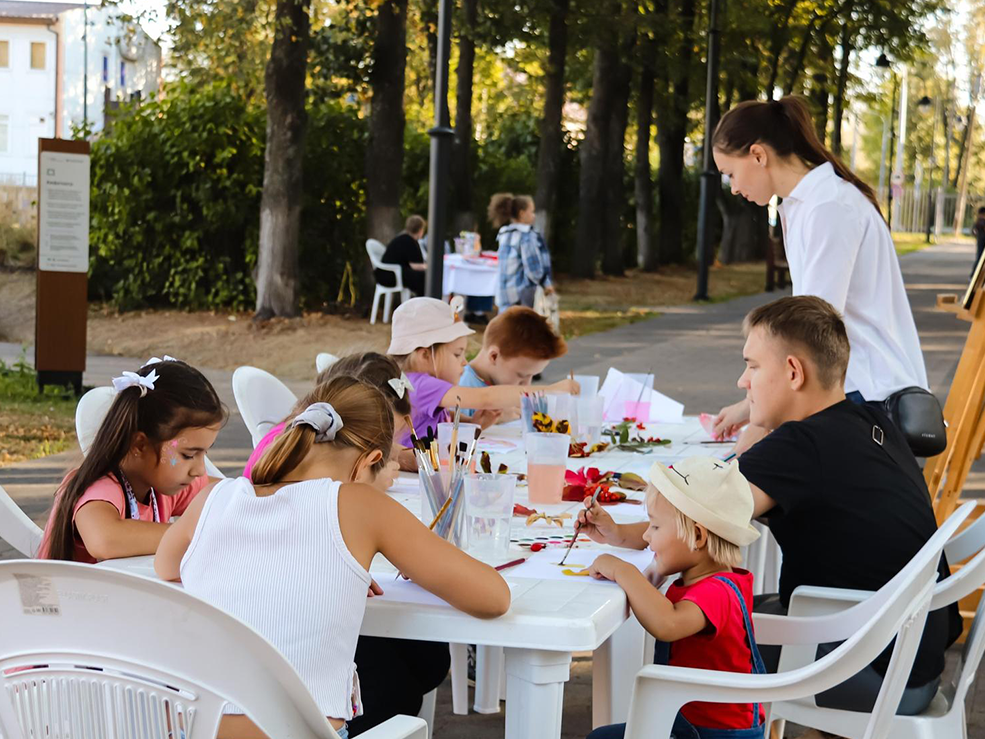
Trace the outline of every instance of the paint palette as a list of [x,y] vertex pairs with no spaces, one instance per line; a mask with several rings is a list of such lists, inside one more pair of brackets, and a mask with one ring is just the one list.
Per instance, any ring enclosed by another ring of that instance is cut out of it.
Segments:
[[[530,549],[533,545],[538,544],[542,545],[537,549],[558,548],[567,548],[571,542],[574,535],[573,533],[563,534],[559,531],[557,535],[549,536],[511,537],[511,545],[516,546],[522,549]],[[592,542],[587,536],[580,535],[577,540],[574,548],[579,548],[579,544]]]
[[496,438],[480,438],[476,445],[477,451],[484,451],[493,454],[507,454],[515,451],[519,449],[519,443],[508,439]]

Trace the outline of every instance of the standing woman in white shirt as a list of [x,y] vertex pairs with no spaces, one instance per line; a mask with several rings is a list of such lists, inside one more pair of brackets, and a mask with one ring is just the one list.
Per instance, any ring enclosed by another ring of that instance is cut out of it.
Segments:
[[[815,295],[828,301],[843,315],[851,348],[845,387],[848,398],[857,402],[881,402],[900,389],[915,386],[929,388],[919,339],[891,235],[872,188],[850,171],[818,138],[808,108],[800,98],[785,97],[778,101],[745,101],[724,114],[713,136],[714,157],[719,170],[729,177],[732,192],[763,206],[775,195],[783,199],[779,209],[794,295]],[[749,422],[748,400],[723,408],[716,419],[715,434],[729,437]],[[764,435],[765,430],[749,429],[737,446],[739,453]]]

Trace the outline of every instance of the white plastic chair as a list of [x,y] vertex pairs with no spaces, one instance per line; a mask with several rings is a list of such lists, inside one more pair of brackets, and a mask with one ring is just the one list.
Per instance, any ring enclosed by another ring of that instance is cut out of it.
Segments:
[[232,378],[232,385],[235,401],[245,424],[251,435],[254,448],[267,432],[289,415],[297,400],[295,394],[280,380],[268,372],[254,367],[244,366],[236,369]]
[[[764,704],[784,700],[795,700],[816,694],[843,682],[865,667],[896,639],[887,675],[872,713],[867,718],[862,739],[887,739],[894,715],[912,666],[930,604],[937,573],[937,564],[945,544],[974,506],[968,503],[947,520],[913,559],[897,576],[869,598],[839,613],[816,617],[755,616],[757,640],[765,644],[809,644],[843,642],[838,648],[817,661],[784,673],[755,675],[653,665],[645,667],[637,674],[627,724],[626,739],[661,739],[669,736],[676,714],[684,704],[692,701]],[[767,711],[767,727],[772,718]]]
[[1,485],[0,487],[0,537],[21,554],[26,557],[32,558],[36,556],[41,544],[43,536],[43,530],[34,523],[13,500]]
[[319,374],[326,370],[340,359],[336,355],[326,352],[321,352],[316,357],[316,372]]
[[[248,625],[175,587],[151,579],[76,563],[16,560],[0,563],[0,674],[5,689],[0,697],[0,733],[7,739],[48,736],[77,737],[137,736],[149,739],[213,739],[226,701],[240,707],[267,736],[303,739],[338,739],[296,671],[274,647]],[[427,739],[427,725],[422,719],[398,716],[361,735],[370,739]],[[154,639],[127,638],[139,624],[147,624],[152,613]]]
[[[954,739],[967,736],[965,699],[985,652],[985,597],[979,603],[958,664],[949,681],[941,686],[928,707],[919,716],[893,716],[891,730],[892,739]],[[979,589],[985,582],[985,516],[948,542],[944,549],[950,565],[972,557],[961,569],[935,585],[930,610],[947,607]],[[811,697],[795,702],[784,702],[773,704],[774,719],[788,719],[799,724],[833,732],[846,737],[862,736],[868,714],[817,707]],[[870,592],[811,587],[795,589],[790,602],[790,614],[800,616],[820,615],[839,611],[871,596]],[[786,648],[780,663],[781,670],[794,659],[802,658],[799,653],[786,660]]]
[[393,295],[398,292],[401,297],[401,302],[409,300],[411,296],[410,290],[403,286],[401,266],[382,262],[382,258],[386,249],[383,243],[375,239],[366,239],[366,250],[373,268],[393,273],[395,278],[395,287],[385,287],[377,283],[375,289],[374,297],[370,317],[370,323],[375,325],[380,298],[384,297],[383,323],[388,323],[390,319]]
[[[95,387],[84,394],[77,405],[75,420],[78,441],[83,455],[86,455],[117,393],[111,386]],[[205,460],[206,475],[215,478],[224,478],[225,476],[206,455]]]

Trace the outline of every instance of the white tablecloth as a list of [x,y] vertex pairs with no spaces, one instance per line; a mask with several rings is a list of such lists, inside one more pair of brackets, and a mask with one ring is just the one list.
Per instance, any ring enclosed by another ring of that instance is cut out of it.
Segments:
[[454,294],[479,297],[495,297],[498,278],[498,262],[494,260],[481,258],[467,259],[457,254],[450,254],[444,256],[444,265],[442,289],[445,294]]

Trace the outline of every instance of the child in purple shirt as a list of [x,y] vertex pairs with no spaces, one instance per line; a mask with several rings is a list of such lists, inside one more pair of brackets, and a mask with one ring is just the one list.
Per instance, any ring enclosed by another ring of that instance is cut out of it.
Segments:
[[[459,320],[460,299],[456,298],[451,305],[440,300],[421,297],[402,303],[393,314],[390,345],[388,352],[405,372],[413,388],[410,392],[413,425],[419,434],[426,435],[428,425],[437,430],[437,424],[447,419],[447,410],[460,403],[462,407],[478,410],[474,420],[485,428],[496,420],[501,409],[519,407],[522,394],[530,388],[518,385],[503,385],[484,387],[466,387],[458,384],[466,363],[467,337],[475,332]],[[578,383],[568,379],[545,387],[546,392],[579,394]],[[409,446],[410,429],[399,436],[400,443]]]

